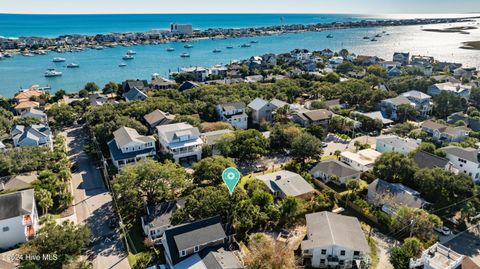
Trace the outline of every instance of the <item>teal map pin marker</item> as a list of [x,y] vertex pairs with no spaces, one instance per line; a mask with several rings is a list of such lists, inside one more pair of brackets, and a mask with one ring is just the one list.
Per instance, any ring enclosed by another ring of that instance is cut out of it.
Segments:
[[223,180],[227,186],[231,196],[233,193],[233,192],[241,177],[241,175],[239,171],[235,168],[234,167],[231,167],[227,168],[223,171],[222,176]]

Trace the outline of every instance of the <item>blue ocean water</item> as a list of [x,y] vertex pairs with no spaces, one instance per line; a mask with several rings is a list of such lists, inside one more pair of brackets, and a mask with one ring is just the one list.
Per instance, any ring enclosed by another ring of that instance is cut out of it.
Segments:
[[116,14],[110,15],[33,15],[11,14],[0,14],[0,36],[10,37],[31,36],[54,37],[67,34],[88,34],[92,35],[102,33],[114,32],[147,31],[155,29],[169,28],[170,23],[174,22],[179,23],[189,23],[193,25],[195,29],[222,28],[235,28],[269,26],[285,24],[307,24],[337,22],[354,21],[371,18],[371,16],[340,14],[124,14],[120,15]]
[[[25,57],[18,55],[12,58],[0,60],[0,95],[11,97],[19,89],[35,84],[52,87],[52,91],[63,89],[69,92],[78,91],[86,82],[93,81],[102,86],[109,81],[121,82],[126,79],[149,79],[154,72],[165,76],[181,67],[194,66],[211,66],[215,64],[225,64],[235,59],[243,59],[266,53],[284,53],[296,48],[306,48],[312,50],[320,50],[326,48],[337,50],[345,48],[357,54],[376,55],[390,60],[394,51],[400,51],[433,56],[440,60],[460,62],[468,66],[480,67],[480,51],[459,49],[463,41],[480,40],[480,29],[471,30],[469,35],[454,33],[424,32],[422,26],[399,26],[397,27],[363,28],[286,34],[251,38],[211,39],[200,40],[192,43],[194,47],[190,49],[184,49],[185,43],[174,43],[154,45],[140,45],[127,48],[122,46],[100,50],[87,49],[83,52],[61,54],[52,52],[44,56]],[[198,24],[204,27],[241,27],[273,23],[283,15],[214,15],[224,17],[224,21],[216,21],[207,15],[197,15],[205,19],[198,19]],[[321,19],[335,20],[341,18],[347,20],[348,16],[344,15],[285,15],[285,21],[296,19],[296,23],[314,23]],[[60,30],[53,28],[60,23],[53,20],[58,16],[47,16],[48,20],[40,25],[37,32],[46,35],[58,35]],[[129,48],[137,52],[134,60],[126,61],[128,65],[122,68],[118,67],[122,57]],[[43,77],[45,69],[54,67],[63,72],[62,77],[48,78]],[[99,24],[89,30],[96,33],[112,31],[112,27],[118,26]],[[36,30],[22,28],[15,24],[11,27],[4,28],[0,24],[0,31],[14,33],[14,28],[23,30],[25,35]],[[193,22],[184,17],[189,15],[167,15],[172,17],[163,21],[167,24],[172,21],[183,22]],[[145,28],[156,28],[150,22],[141,26],[136,22],[129,28],[124,25],[122,31],[132,30],[136,27]],[[252,22],[247,19],[237,18],[244,16],[248,18],[265,16],[265,21]],[[362,38],[365,36],[372,36],[382,34],[376,43]],[[87,30],[89,22],[78,22],[76,29]],[[71,62],[79,63],[81,68],[69,69],[64,66]],[[144,17],[143,21],[152,21],[156,15],[127,15]],[[67,59],[65,63],[52,63],[53,57],[63,57]],[[248,48],[240,48],[241,44],[250,42],[252,40],[259,41]],[[455,25],[479,26],[480,20]],[[428,26],[430,28],[443,28],[452,26],[452,24]],[[189,52],[191,58],[180,58],[182,52]],[[222,49],[221,53],[212,53],[215,48]],[[176,48],[174,52],[165,51],[170,47]],[[330,33],[334,38],[325,38]],[[363,19],[366,17],[356,17],[352,19]],[[228,16],[236,18],[229,21]],[[232,45],[234,49],[225,49]],[[384,30],[388,35],[382,33]]]

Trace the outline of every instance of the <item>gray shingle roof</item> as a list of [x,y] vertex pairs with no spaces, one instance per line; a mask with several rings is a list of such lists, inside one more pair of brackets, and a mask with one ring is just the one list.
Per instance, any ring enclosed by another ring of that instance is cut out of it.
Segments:
[[368,185],[368,195],[369,199],[373,198],[377,195],[383,196],[388,195],[392,202],[397,205],[402,205],[415,208],[422,208],[426,203],[423,199],[419,197],[420,193],[400,183],[392,183],[379,179],[377,179]]
[[147,123],[152,127],[154,127],[157,125],[162,124],[162,122],[166,122],[167,123],[171,121],[175,118],[175,115],[169,114],[168,112],[164,112],[158,109],[157,109],[146,115],[145,114],[144,118]]
[[402,148],[403,149],[407,149],[411,151],[415,150],[418,146],[417,142],[415,140],[408,138],[403,138],[396,136],[391,135],[393,136],[389,136],[377,138],[377,143],[380,142],[386,144],[387,144],[398,149]]
[[182,259],[179,256],[179,251],[196,246],[199,246],[208,242],[226,238],[226,234],[221,224],[221,218],[218,216],[200,220],[190,223],[183,224],[172,227],[166,230],[164,234],[172,261],[175,264]]
[[32,209],[34,205],[34,189],[29,189],[25,190],[6,194],[0,195],[0,220],[8,219],[11,218],[21,216],[32,213]]
[[184,198],[179,198],[179,199],[163,202],[156,205],[150,206],[148,208],[148,213],[143,218],[144,223],[152,227],[160,227],[171,224],[170,218],[177,209],[183,207],[185,203],[186,199]]
[[412,102],[409,99],[403,96],[398,96],[396,97],[384,100],[385,101],[391,103],[392,103],[398,106],[401,105],[409,104]]
[[463,148],[455,146],[449,146],[439,149],[445,152],[445,153],[453,155],[472,162],[479,164],[480,162],[478,152],[478,150],[473,148]]
[[353,177],[361,173],[362,172],[360,172],[341,162],[335,159],[330,159],[317,163],[310,171],[310,173],[313,174],[318,171],[320,171],[330,176],[335,175],[339,177],[340,178],[349,177]]
[[193,127],[193,126],[187,123],[183,122],[180,123],[170,124],[165,125],[157,126],[157,130],[159,135],[160,136],[169,143],[171,143],[175,137],[186,136],[184,135],[189,135],[192,140],[199,138],[200,133],[197,127]]
[[417,151],[413,157],[413,161],[417,164],[420,169],[427,168],[432,168],[436,167],[444,169],[449,162],[449,160],[448,159],[423,151]]
[[330,119],[332,117],[333,113],[328,110],[324,109],[318,109],[314,110],[308,110],[301,113],[311,121],[318,121]]
[[301,242],[302,249],[311,249],[320,247],[333,245],[367,253],[371,251],[365,237],[365,235],[362,230],[359,222],[357,218],[335,214],[327,211],[322,212],[314,213],[306,215],[307,229],[308,227],[307,239]]
[[228,102],[230,103],[226,103],[220,104],[220,105],[224,111],[228,111],[235,110],[245,109],[246,106],[244,102]]
[[403,96],[409,98],[407,97],[412,97],[418,99],[427,99],[431,98],[431,96],[422,92],[414,90],[413,90],[400,94]]
[[268,104],[268,101],[264,100],[260,98],[256,98],[248,104],[248,108],[249,107],[254,110],[259,110],[263,107]]
[[287,196],[294,196],[294,197],[309,193],[314,191],[313,187],[302,177],[298,174],[285,170],[259,176],[256,176],[256,178],[262,181],[269,187],[272,192],[280,191]]
[[220,248],[219,250],[210,252],[203,258],[203,262],[208,269],[238,269],[243,268],[243,267],[238,259],[233,252]]
[[153,137],[149,136],[143,136],[138,133],[135,129],[127,127],[122,127],[113,132],[115,142],[116,142],[119,147],[122,147],[132,142],[137,141],[142,143],[149,142],[154,142],[155,140]]

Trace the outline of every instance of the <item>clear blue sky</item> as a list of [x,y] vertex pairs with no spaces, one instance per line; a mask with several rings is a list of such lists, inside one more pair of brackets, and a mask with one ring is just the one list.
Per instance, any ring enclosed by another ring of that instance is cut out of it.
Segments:
[[453,13],[480,12],[480,0],[329,0],[207,0],[78,0],[0,0],[0,13],[50,14],[84,14],[107,13],[343,13],[366,14],[399,13]]

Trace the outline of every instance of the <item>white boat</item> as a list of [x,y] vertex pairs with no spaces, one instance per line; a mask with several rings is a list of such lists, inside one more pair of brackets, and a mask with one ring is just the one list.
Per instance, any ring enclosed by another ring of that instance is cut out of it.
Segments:
[[171,47],[166,49],[166,50],[170,52],[175,51],[175,49]]
[[10,58],[13,57],[12,54],[6,53],[5,53],[2,55],[6,58]]
[[104,46],[94,46],[93,48],[97,50],[103,50],[104,48]]
[[22,56],[28,57],[32,57],[35,55],[31,53],[23,53]]
[[190,54],[186,53],[182,53],[180,56],[184,58],[190,57]]
[[134,56],[130,55],[126,54],[128,55],[125,55],[121,58],[124,60],[130,60],[134,59]]
[[38,51],[37,54],[40,55],[47,55],[47,52],[42,50],[40,51]]
[[79,64],[73,63],[68,64],[66,67],[69,68],[79,68]]
[[65,62],[66,59],[64,58],[59,57],[55,57],[54,59],[53,57],[53,62]]
[[44,74],[45,77],[53,77],[62,76],[62,72],[55,70],[57,69],[49,68],[51,69],[47,69],[47,70]]
[[135,55],[136,53],[136,52],[132,50],[128,50],[126,54],[129,55]]
[[213,53],[219,53],[222,51],[219,49],[215,49],[214,48]]
[[185,46],[184,44],[184,48],[193,48],[193,45],[189,44],[186,44]]
[[122,62],[123,63],[121,63],[117,66],[122,67],[128,66],[127,65],[127,64]]

